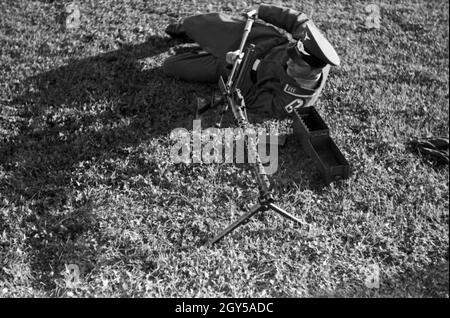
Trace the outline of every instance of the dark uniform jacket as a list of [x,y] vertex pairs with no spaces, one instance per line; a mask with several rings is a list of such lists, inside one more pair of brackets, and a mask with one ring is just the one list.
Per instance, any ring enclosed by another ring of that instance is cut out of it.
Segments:
[[[326,81],[329,70],[328,65],[324,68],[317,89],[306,89],[299,86],[294,79],[286,74],[286,63],[288,59],[286,48],[290,41],[289,36],[278,31],[274,26],[284,30],[291,35],[293,40],[298,40],[304,32],[304,22],[308,21],[308,17],[294,10],[266,5],[260,5],[258,13],[258,18],[268,23],[255,23],[246,43],[256,45],[256,57],[261,60],[253,80],[249,73],[247,80],[241,88],[249,108],[255,108],[261,111],[280,117],[287,116],[286,106],[290,105],[307,106],[315,103]],[[183,23],[183,27],[187,34],[205,50],[220,59],[224,60],[227,52],[237,50],[241,40],[245,22],[243,18],[235,18],[219,13],[213,13],[187,17]]]

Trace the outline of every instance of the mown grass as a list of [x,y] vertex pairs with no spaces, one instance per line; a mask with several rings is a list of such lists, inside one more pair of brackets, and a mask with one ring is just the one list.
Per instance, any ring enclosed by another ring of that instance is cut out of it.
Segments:
[[[310,297],[314,296],[415,297],[448,297],[448,243],[449,227],[448,166],[438,166],[410,151],[408,144],[413,137],[448,136],[449,102],[448,1],[382,1],[380,30],[364,28],[366,1],[336,1],[329,3],[315,1],[283,2],[310,15],[335,45],[344,63],[334,70],[317,107],[329,125],[334,139],[352,165],[351,178],[326,187],[311,161],[292,138],[280,152],[278,172],[273,176],[277,203],[311,225],[309,231],[300,228],[270,212],[255,218],[213,248],[204,244],[256,199],[255,182],[248,168],[241,165],[174,165],[169,162],[170,132],[175,127],[191,128],[196,94],[208,96],[214,87],[183,82],[164,76],[160,63],[172,53],[175,43],[164,34],[166,24],[197,12],[220,11],[236,14],[253,4],[240,1],[81,1],[82,21],[80,28],[68,32],[60,27],[61,3],[50,1],[4,1],[0,6],[0,297],[70,296],[185,297]],[[367,269],[376,263],[381,273],[379,290],[366,287]],[[80,281],[71,287],[66,267],[75,263],[81,270]]]

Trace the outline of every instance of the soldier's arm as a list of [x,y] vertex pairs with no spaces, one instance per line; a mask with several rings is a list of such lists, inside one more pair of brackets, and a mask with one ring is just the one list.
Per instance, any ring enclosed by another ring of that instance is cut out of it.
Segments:
[[249,105],[252,109],[256,110],[260,113],[264,113],[272,117],[280,118],[285,118],[288,114],[283,110],[284,106],[283,103],[273,92],[269,91],[261,90],[263,91],[258,92],[255,100],[251,102],[251,105]]
[[266,22],[283,29],[290,33],[294,39],[298,40],[304,28],[304,23],[310,19],[306,15],[295,10],[276,6],[261,4],[258,9],[258,17]]

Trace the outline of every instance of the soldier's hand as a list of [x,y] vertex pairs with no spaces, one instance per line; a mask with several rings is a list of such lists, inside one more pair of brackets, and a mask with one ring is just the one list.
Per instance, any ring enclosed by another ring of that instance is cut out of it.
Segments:
[[240,17],[241,16],[245,18],[248,18],[248,14],[253,11],[257,11],[254,13],[256,14],[255,18],[259,17],[258,16],[259,10],[259,5],[260,4],[256,3],[255,4],[246,8],[245,9],[244,11],[240,13]]
[[234,64],[239,55],[239,50],[235,50],[237,51],[231,51],[226,53],[226,62],[229,64]]

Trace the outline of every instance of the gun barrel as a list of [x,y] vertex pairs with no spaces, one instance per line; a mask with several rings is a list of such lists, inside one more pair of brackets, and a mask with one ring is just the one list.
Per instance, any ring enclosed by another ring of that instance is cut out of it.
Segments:
[[[245,25],[244,32],[238,52],[239,54],[234,64],[230,75],[226,84],[222,77],[219,79],[219,87],[226,100],[223,110],[219,113],[218,120],[216,120],[216,127],[220,127],[221,120],[223,114],[229,107],[232,111],[236,121],[239,127],[245,130],[251,126],[247,119],[245,112],[245,104],[244,99],[240,92],[239,87],[241,83],[245,80],[245,76],[249,73],[252,61],[254,60],[255,50],[255,44],[250,44],[242,55],[249,34],[257,14],[256,10],[247,13],[248,18]],[[263,198],[271,200],[270,182],[266,174],[265,169],[258,152],[255,153],[256,161],[253,165],[255,173],[258,183]],[[246,148],[248,145],[248,141],[245,141]],[[239,102],[235,101],[237,98]]]
[[235,81],[233,83],[231,89],[232,90],[235,88],[239,88],[246,75],[250,72],[251,65],[250,63],[254,60],[255,50],[255,46],[254,44],[250,44],[248,48],[247,48],[239,70],[237,73],[237,77]]
[[238,67],[239,68],[242,61],[242,53],[244,49],[246,42],[252,27],[254,20],[253,16],[247,19],[244,29],[244,33],[238,50],[239,54],[234,64],[230,75],[228,79],[227,86],[230,89],[231,85],[235,80],[235,76],[237,72]]

